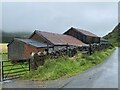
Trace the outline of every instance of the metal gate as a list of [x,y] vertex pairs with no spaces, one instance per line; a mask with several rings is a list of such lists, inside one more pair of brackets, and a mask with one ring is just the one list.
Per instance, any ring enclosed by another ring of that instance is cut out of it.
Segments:
[[1,81],[3,81],[13,79],[18,78],[23,75],[28,71],[30,71],[30,60],[25,60],[27,61],[22,62],[24,61],[21,62],[13,63],[10,61],[2,61],[1,64]]

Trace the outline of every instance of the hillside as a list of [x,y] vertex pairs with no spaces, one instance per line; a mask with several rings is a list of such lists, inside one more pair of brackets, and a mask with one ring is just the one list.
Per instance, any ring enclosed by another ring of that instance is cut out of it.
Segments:
[[27,32],[2,32],[2,43],[8,43],[12,41],[14,37],[15,38],[28,38],[29,37],[31,33]]
[[112,45],[113,44],[115,46],[119,46],[120,48],[120,22],[113,30],[113,31],[109,33],[105,36],[102,38],[104,38],[110,41]]

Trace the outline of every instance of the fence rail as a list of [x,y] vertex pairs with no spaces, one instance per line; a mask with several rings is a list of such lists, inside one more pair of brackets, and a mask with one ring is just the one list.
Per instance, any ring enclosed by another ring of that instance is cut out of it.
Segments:
[[10,61],[1,61],[1,81],[9,80],[12,79],[17,78],[23,75],[28,71],[30,71],[30,60],[26,60],[26,62],[21,63],[16,63],[18,64],[14,63],[13,63]]

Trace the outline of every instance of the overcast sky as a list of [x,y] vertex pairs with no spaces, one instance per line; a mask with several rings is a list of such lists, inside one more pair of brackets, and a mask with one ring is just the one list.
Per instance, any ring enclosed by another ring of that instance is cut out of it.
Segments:
[[108,32],[112,31],[115,26],[117,25],[118,19],[118,9],[117,2],[105,2],[87,2],[83,3],[79,2],[80,3],[65,2],[57,3],[53,2],[49,3],[45,3],[37,2],[39,3],[29,2],[25,3],[25,2],[18,3],[13,2],[9,3],[8,2],[1,4],[3,5],[2,10],[2,28],[0,27],[2,30],[11,32],[20,31],[24,32],[25,31],[33,32],[35,29],[45,31],[53,32],[58,33],[62,33],[67,30],[71,27],[74,27],[87,30],[99,36],[103,36],[107,34]]

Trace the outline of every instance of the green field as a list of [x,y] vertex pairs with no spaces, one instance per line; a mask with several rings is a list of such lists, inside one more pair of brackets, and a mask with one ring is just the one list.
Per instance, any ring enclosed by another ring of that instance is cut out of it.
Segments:
[[7,47],[8,43],[0,43],[0,53],[7,53],[8,52],[8,48]]
[[0,43],[0,59],[4,60],[8,60],[8,53],[7,55],[8,52],[8,48],[7,47],[8,43]]
[[3,54],[0,53],[0,59],[4,60],[8,60],[8,54],[7,53]]

